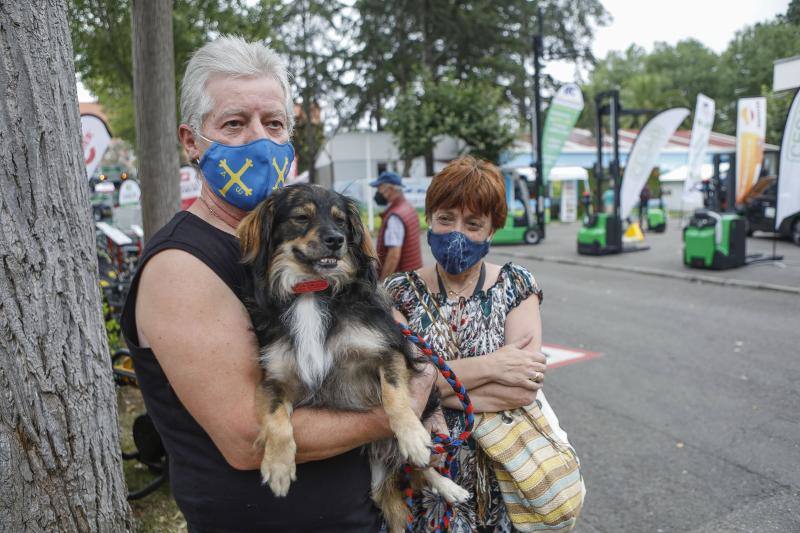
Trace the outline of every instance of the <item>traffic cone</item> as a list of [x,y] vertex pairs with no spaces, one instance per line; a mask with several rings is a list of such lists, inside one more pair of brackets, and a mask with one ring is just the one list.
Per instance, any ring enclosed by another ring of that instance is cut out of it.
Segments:
[[638,223],[639,222],[632,222],[628,227],[623,236],[623,242],[629,243],[630,242],[640,242],[644,241],[644,236]]

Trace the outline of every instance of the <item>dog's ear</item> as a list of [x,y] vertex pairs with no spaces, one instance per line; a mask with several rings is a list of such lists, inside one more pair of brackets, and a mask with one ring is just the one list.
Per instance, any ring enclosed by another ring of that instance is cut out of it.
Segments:
[[273,225],[274,213],[274,194],[262,202],[241,221],[237,228],[237,235],[239,238],[243,264],[254,264],[259,257],[263,258],[268,251],[264,248],[269,246],[270,234]]
[[371,237],[367,229],[361,219],[360,211],[357,202],[351,198],[345,197],[347,209],[347,216],[353,243],[357,246],[363,256],[377,261],[377,255],[373,245]]
[[350,248],[350,252],[353,256],[357,265],[359,278],[370,287],[373,288],[378,284],[378,259],[373,245],[371,236],[361,219],[360,212],[358,205],[352,198],[345,198],[348,222],[352,241]]

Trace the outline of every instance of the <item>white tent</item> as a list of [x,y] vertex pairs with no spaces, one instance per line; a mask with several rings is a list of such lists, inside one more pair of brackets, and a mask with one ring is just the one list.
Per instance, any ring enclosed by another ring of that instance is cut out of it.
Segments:
[[[564,222],[573,222],[577,219],[578,197],[578,188],[577,183],[583,180],[585,190],[589,190],[588,172],[585,168],[576,166],[557,166],[551,170],[548,181],[548,196],[552,198],[552,184],[555,182],[561,182],[561,192],[559,210],[559,219]],[[531,167],[516,167],[503,170],[509,170],[531,183],[535,180],[535,169]]]
[[[576,166],[559,166],[552,169],[548,180],[549,182],[575,180],[584,181],[588,181],[588,171],[584,168]],[[516,167],[512,169],[503,169],[506,170],[511,170],[520,176],[531,182],[535,180],[535,169],[531,167]]]

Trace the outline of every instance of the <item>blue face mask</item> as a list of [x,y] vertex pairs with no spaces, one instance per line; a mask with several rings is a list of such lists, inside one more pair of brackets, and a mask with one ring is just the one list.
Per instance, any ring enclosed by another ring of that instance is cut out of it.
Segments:
[[236,146],[225,145],[208,139],[198,133],[200,137],[211,143],[198,163],[205,179],[215,194],[233,206],[246,211],[252,210],[275,190],[285,186],[285,177],[291,168],[294,157],[294,150],[291,143],[279,144],[268,139],[260,139],[247,144]]
[[470,240],[462,233],[457,231],[440,234],[434,233],[429,229],[427,237],[433,256],[446,272],[455,275],[462,273],[482,259],[489,252],[490,241],[477,242]]

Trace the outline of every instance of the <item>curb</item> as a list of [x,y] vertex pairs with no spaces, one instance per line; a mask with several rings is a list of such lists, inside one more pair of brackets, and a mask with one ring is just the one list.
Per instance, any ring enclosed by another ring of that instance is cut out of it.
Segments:
[[754,290],[765,290],[800,295],[800,287],[796,287],[774,284],[709,276],[701,274],[672,272],[653,268],[631,266],[613,265],[597,261],[573,259],[555,256],[540,256],[500,251],[496,248],[491,252],[495,255],[528,259],[538,261],[555,263],[614,271],[619,271],[664,278],[678,279],[689,282],[713,284],[723,286],[744,288]]

